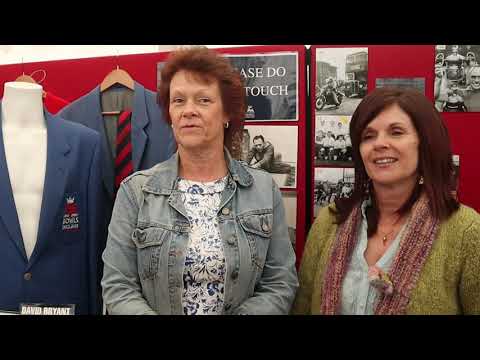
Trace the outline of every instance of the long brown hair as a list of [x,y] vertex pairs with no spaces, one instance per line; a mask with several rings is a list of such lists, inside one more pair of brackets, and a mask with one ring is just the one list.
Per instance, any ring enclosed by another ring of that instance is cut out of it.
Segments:
[[164,66],[161,71],[160,83],[158,90],[158,102],[163,107],[167,122],[171,125],[171,119],[169,114],[170,94],[170,84],[172,79],[177,72],[181,70],[189,71],[203,81],[208,84],[216,80],[219,85],[223,108],[229,119],[229,126],[224,133],[224,143],[231,153],[234,158],[239,158],[241,150],[240,146],[243,135],[244,118],[246,109],[246,97],[242,78],[239,72],[231,65],[230,61],[213,50],[201,46],[197,47],[185,48],[171,52]]
[[419,176],[423,176],[424,183],[416,185],[411,195],[398,211],[399,215],[407,213],[424,190],[428,198],[431,210],[433,215],[440,220],[448,218],[453,212],[459,208],[459,204],[452,194],[454,187],[453,175],[454,169],[448,131],[440,115],[429,99],[416,90],[399,88],[383,88],[375,90],[366,96],[358,106],[351,119],[350,129],[355,175],[354,190],[350,198],[335,200],[337,221],[340,224],[344,222],[353,208],[368,196],[372,198],[372,205],[368,212],[368,232],[369,236],[376,232],[378,223],[378,210],[374,192],[360,154],[360,147],[362,132],[371,121],[386,108],[395,104],[408,114],[420,138],[418,170]]

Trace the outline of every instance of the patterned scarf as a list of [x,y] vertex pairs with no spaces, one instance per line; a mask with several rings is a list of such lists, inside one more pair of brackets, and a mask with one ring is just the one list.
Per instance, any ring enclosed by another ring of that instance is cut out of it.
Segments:
[[[409,222],[388,275],[393,284],[393,292],[390,296],[382,292],[378,297],[375,309],[375,314],[404,314],[409,301],[411,291],[415,286],[422,268],[429,254],[439,226],[439,221],[432,216],[427,196],[423,193],[412,208]],[[343,279],[350,263],[353,251],[357,241],[357,235],[361,214],[361,208],[359,203],[354,208],[345,222],[338,227],[336,237],[330,257],[327,264],[322,292],[321,314],[337,314],[340,307],[341,292]]]

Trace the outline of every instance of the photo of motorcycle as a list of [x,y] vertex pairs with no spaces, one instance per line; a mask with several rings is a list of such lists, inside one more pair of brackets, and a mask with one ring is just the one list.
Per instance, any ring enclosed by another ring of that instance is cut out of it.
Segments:
[[[333,106],[334,109],[338,109],[340,106],[345,96],[342,92],[337,89],[333,89],[326,87],[321,88],[316,84],[316,90],[315,107],[317,111],[321,110],[326,106]],[[334,95],[334,94],[336,95],[336,100]]]
[[313,111],[318,115],[350,116],[354,113],[358,105],[366,94],[367,90],[368,70],[368,48],[361,47],[343,48],[319,48],[315,49],[316,58],[313,70],[315,78],[315,87],[312,86],[312,103]]

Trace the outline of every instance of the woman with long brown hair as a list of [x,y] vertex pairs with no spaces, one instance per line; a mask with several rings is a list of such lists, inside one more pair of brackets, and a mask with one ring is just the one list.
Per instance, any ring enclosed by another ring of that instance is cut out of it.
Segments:
[[300,286],[292,312],[299,314],[480,314],[480,216],[476,211],[459,203],[451,193],[454,189],[452,156],[448,131],[439,114],[429,100],[418,91],[392,88],[384,88],[371,92],[360,104],[353,115],[350,126],[355,173],[354,193],[348,198],[336,200],[335,204],[321,209],[308,237],[299,273]]

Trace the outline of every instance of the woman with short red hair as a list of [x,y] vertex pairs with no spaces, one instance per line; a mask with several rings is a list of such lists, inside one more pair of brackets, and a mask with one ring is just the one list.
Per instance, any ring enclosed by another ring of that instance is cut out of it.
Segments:
[[246,166],[234,159],[240,154],[245,106],[245,93],[240,75],[230,64],[228,59],[207,48],[183,49],[172,53],[162,70],[159,92],[159,100],[173,129],[179,150],[171,159],[145,171],[138,172],[122,182],[115,204],[104,258],[103,297],[109,314],[288,314],[298,285],[295,267],[295,255],[289,239],[281,193],[269,173]]

